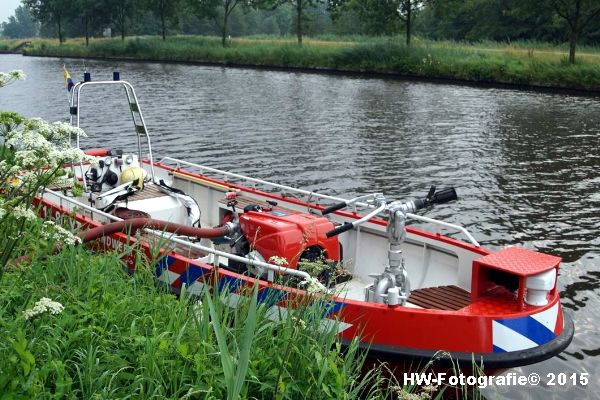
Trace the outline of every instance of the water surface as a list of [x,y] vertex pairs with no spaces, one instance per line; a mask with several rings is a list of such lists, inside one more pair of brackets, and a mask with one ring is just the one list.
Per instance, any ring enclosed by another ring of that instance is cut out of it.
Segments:
[[[575,318],[576,334],[571,346],[557,358],[516,370],[520,373],[540,372],[543,384],[525,389],[511,388],[488,392],[491,398],[599,398],[600,323],[597,319],[600,309],[600,111],[598,99],[554,94],[377,79],[166,64],[87,61],[85,65],[95,79],[109,79],[116,68],[135,86],[152,136],[155,157],[172,156],[286,184],[342,196],[351,196],[377,191],[396,199],[425,194],[430,184],[456,186],[461,200],[432,210],[426,215],[466,226],[483,245],[494,249],[516,244],[563,257],[560,281],[564,307]],[[84,69],[83,61],[0,55],[0,72],[18,68],[28,73],[28,79],[0,90],[0,110],[10,110],[51,120],[68,120],[67,96],[63,86],[62,67],[64,62],[76,78]],[[133,142],[132,124],[126,104],[111,102],[105,91],[96,90],[82,107],[82,124],[89,134],[89,145],[116,148]],[[563,388],[547,386],[546,372],[558,373],[589,372],[589,387],[569,385]]]

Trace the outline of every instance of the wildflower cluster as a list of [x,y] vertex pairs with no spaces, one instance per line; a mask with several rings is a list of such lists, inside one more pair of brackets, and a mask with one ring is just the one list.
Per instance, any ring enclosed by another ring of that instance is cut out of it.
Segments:
[[[43,189],[61,179],[63,182],[70,179],[73,184],[73,174],[68,174],[65,164],[92,160],[80,150],[70,147],[71,139],[85,135],[82,130],[63,122],[50,123],[38,118],[26,118],[14,112],[0,112],[0,278],[6,264],[17,247],[17,242],[23,232],[29,230],[30,222],[37,219],[32,207],[34,199]],[[60,241],[67,244],[77,244],[80,240],[62,228],[52,224],[44,224],[41,234],[42,238]],[[22,71],[12,71],[8,73],[0,73],[0,87],[24,78]]]
[[28,309],[23,312],[27,320],[32,319],[42,314],[47,313],[54,315],[61,313],[64,309],[63,305],[57,302],[51,300],[50,298],[43,297],[38,301],[37,301],[32,309]]
[[[17,167],[21,170],[31,170],[42,167],[56,167],[68,161],[78,161],[86,158],[82,151],[71,147],[68,142],[69,137],[86,136],[82,130],[62,122],[49,123],[40,119],[35,118],[25,120],[12,129],[6,132],[2,132],[4,137],[4,146],[12,152],[13,168]],[[0,115],[0,121],[13,119],[11,115]]]
[[277,256],[271,256],[269,259],[269,263],[282,267],[285,267],[289,265],[289,263],[286,258]]
[[325,293],[329,292],[327,288],[316,278],[310,276],[306,278],[299,284],[310,294]]
[[42,226],[41,235],[44,239],[51,240],[64,244],[69,245],[77,245],[82,243],[81,239],[77,236],[73,235],[71,232],[51,221],[45,221]]
[[428,385],[420,388],[420,392],[413,392],[408,389],[410,388],[403,388],[399,386],[393,386],[392,389],[395,393],[397,397],[396,398],[400,400],[425,400],[434,398],[435,393],[440,389],[436,386],[432,385]]
[[306,330],[307,326],[305,321],[303,319],[293,316],[291,316],[291,319],[294,326],[299,328],[302,330]]
[[11,211],[12,212],[12,216],[17,219],[22,219],[30,221],[35,219],[36,218],[36,214],[29,208],[25,205],[23,204],[19,204],[15,206],[14,206]]
[[0,72],[0,87],[2,87],[7,86],[7,85],[16,81],[25,79],[26,76],[23,71],[19,70],[13,70],[9,72],[8,73]]
[[12,215],[15,219],[24,219],[28,220],[34,218],[33,212],[27,208],[33,195],[37,194],[38,190],[66,176],[66,171],[61,167],[65,162],[86,161],[90,159],[81,150],[70,147],[69,138],[79,136],[86,136],[82,130],[61,122],[49,123],[40,119],[27,119],[15,113],[3,112],[0,117],[0,190],[5,199],[0,205],[0,216]]

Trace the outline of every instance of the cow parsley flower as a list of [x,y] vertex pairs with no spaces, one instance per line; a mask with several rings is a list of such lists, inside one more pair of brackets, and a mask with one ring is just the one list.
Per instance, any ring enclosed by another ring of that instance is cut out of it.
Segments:
[[32,309],[28,309],[23,312],[27,320],[32,319],[42,314],[47,313],[54,315],[61,313],[64,309],[63,305],[57,302],[51,300],[50,298],[43,297],[36,303]]
[[42,226],[41,236],[46,239],[53,240],[60,242],[64,244],[72,246],[77,245],[83,243],[80,237],[74,235],[69,231],[61,226],[56,224],[52,221],[45,221]]
[[13,70],[9,72],[8,73],[0,72],[0,87],[3,87],[18,80],[22,80],[26,77],[25,73],[21,70]]
[[269,263],[282,267],[289,265],[289,263],[286,258],[277,256],[271,256],[269,259]]
[[302,330],[306,330],[307,326],[305,321],[302,319],[292,316],[291,319],[292,321],[294,326],[299,328]]
[[328,293],[328,291],[326,287],[317,279],[313,277],[310,276],[306,278],[300,283],[305,289],[309,294],[324,293]]
[[19,219],[32,220],[36,219],[36,214],[29,208],[22,204],[21,204],[12,208],[12,214],[15,218]]

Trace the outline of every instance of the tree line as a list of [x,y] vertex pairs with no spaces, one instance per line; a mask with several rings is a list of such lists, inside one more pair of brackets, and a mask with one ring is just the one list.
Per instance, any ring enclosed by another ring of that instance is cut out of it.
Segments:
[[108,26],[123,39],[128,35],[159,34],[165,39],[169,34],[182,34],[221,35],[223,47],[228,44],[228,37],[259,34],[282,35],[295,34],[300,45],[304,35],[336,34],[341,35],[404,35],[406,44],[410,45],[414,34],[429,38],[473,41],[490,40],[508,42],[519,40],[533,40],[569,44],[571,62],[575,62],[575,50],[578,43],[597,44],[600,39],[600,0],[23,0],[23,4],[2,28],[3,35],[9,37],[22,37],[36,34],[57,37],[62,44],[66,36],[85,36],[87,44],[90,37],[100,35]]

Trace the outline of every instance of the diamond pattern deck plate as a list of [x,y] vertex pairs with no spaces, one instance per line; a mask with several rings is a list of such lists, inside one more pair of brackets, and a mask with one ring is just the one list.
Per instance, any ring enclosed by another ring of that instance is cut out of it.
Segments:
[[553,256],[517,247],[510,247],[475,260],[476,263],[494,269],[500,270],[521,276],[528,276],[538,274],[549,270],[556,267],[561,261],[560,257]]
[[500,315],[504,316],[512,314],[521,313],[530,307],[525,306],[522,310],[519,303],[515,300],[515,294],[510,292],[503,288],[497,288],[496,290],[486,293],[486,296],[478,298],[475,302],[464,308],[458,311],[470,314],[490,316],[495,315]]

